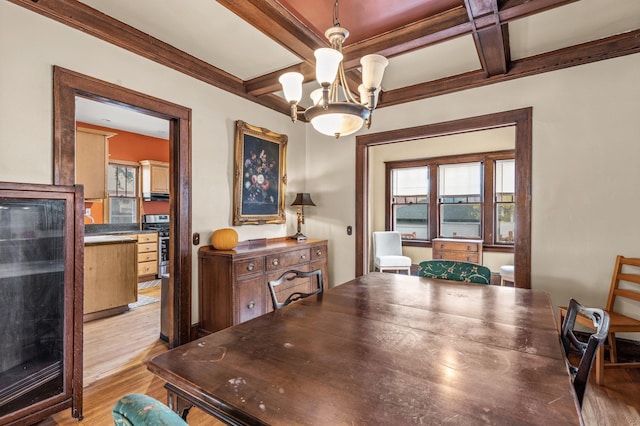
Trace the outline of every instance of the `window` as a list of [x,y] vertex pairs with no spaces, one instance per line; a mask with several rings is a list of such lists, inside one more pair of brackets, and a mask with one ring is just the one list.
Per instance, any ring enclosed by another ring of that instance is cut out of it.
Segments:
[[107,184],[108,196],[108,222],[114,224],[134,223],[138,222],[138,173],[139,169],[138,165],[128,164],[124,163],[110,163],[108,169],[108,180]]
[[118,197],[137,197],[137,177],[138,167],[114,163],[110,163],[108,169],[108,195]]
[[393,229],[401,233],[403,239],[412,239],[429,240],[428,213],[429,167],[416,167],[411,168],[394,169],[392,180],[393,189],[392,196],[392,215],[394,223]]
[[439,235],[445,237],[481,238],[482,232],[482,165],[479,161],[473,163],[445,164],[438,166],[439,228]]
[[510,160],[497,160],[495,163],[495,226],[496,244],[514,244],[515,218],[515,160]]
[[405,244],[424,245],[437,236],[458,238],[481,239],[485,246],[512,248],[514,244],[515,224],[515,151],[509,151],[387,162],[387,228],[401,233]]

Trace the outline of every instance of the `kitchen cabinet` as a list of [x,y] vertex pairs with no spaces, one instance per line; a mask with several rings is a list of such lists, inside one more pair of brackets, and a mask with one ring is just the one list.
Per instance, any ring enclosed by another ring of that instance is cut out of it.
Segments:
[[[208,334],[254,318],[272,310],[272,305],[267,284],[269,280],[275,280],[284,272],[290,269],[305,271],[319,269],[323,271],[324,288],[328,288],[328,241],[309,239],[301,243],[287,238],[267,239],[265,244],[257,247],[248,242],[242,242],[233,250],[216,250],[211,245],[199,248],[199,335]],[[309,280],[304,280],[295,286],[286,288],[284,285],[280,290],[279,298],[285,298],[291,293],[297,291],[308,292],[312,290],[313,283]]]
[[129,303],[137,302],[137,263],[136,240],[127,237],[101,235],[85,237],[84,290],[84,320],[87,321],[113,315],[127,311]]
[[483,240],[454,239],[440,238],[435,238],[432,242],[432,259],[442,259],[463,261],[482,264],[482,258]]
[[76,130],[75,159],[75,183],[84,185],[84,196],[85,200],[92,200],[105,199],[107,192],[108,139],[117,134],[109,132],[78,127]]
[[142,160],[140,162],[141,166],[143,199],[148,200],[157,194],[168,195],[170,187],[169,176],[169,164],[170,163],[150,160]]
[[82,275],[83,261],[81,236],[83,232],[83,200],[81,187],[7,183],[0,182],[0,337],[0,424],[32,424],[66,408],[71,408],[71,415],[76,418],[82,418],[82,292],[83,288]]
[[157,232],[143,232],[145,233],[130,234],[124,235],[127,237],[137,241],[137,249],[136,253],[137,263],[137,282],[141,282],[154,279],[158,271],[158,236]]

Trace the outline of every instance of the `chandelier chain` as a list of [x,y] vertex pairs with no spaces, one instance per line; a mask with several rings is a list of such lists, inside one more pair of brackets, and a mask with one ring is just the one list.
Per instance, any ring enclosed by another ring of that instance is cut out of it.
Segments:
[[336,0],[334,4],[333,13],[333,25],[336,26],[340,26],[339,21],[339,15],[338,0]]

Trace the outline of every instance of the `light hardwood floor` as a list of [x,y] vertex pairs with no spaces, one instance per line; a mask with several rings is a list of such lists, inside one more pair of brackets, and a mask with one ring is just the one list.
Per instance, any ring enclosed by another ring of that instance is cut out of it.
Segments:
[[[70,417],[70,410],[65,410],[41,422],[40,426],[63,425],[81,425],[102,426],[113,425],[111,410],[117,400],[127,393],[145,393],[165,403],[166,395],[163,382],[146,369],[146,362],[154,356],[167,350],[167,345],[159,339],[159,302],[150,305],[142,306],[115,317],[85,323],[84,364],[84,419],[80,422]],[[640,369],[607,369],[604,386],[590,385],[586,393],[583,409],[583,415],[586,425],[610,426],[640,426]],[[194,407],[188,417],[189,424],[194,426],[223,424]],[[140,294],[160,298],[159,288],[141,289]]]

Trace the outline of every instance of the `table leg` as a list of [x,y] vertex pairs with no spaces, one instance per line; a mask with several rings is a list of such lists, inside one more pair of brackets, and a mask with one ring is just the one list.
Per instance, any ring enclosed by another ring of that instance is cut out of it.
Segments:
[[167,403],[168,407],[181,416],[182,419],[186,421],[188,415],[190,410],[193,406],[193,404],[187,400],[181,397],[170,389],[167,388]]

